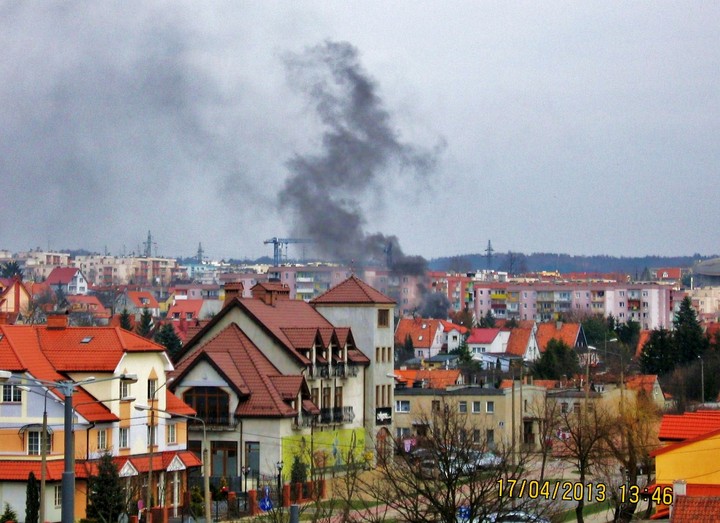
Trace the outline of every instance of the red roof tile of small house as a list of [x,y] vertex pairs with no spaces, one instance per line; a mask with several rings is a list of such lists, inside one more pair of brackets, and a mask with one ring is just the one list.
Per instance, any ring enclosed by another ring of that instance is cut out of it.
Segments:
[[449,331],[454,329],[459,331],[463,335],[468,332],[468,328],[464,326],[453,323],[449,321],[443,320],[439,320],[443,326],[445,332],[449,332]]
[[561,322],[558,329],[558,322],[539,323],[537,326],[536,338],[540,352],[544,352],[547,345],[552,338],[563,342],[571,348],[575,347],[578,341],[580,334],[581,325],[576,323],[569,323]]
[[394,305],[395,301],[377,290],[353,274],[352,276],[320,295],[310,301],[311,304],[381,304]]
[[173,315],[177,312],[181,316],[186,316],[187,313],[192,313],[194,318],[198,318],[203,305],[203,299],[184,299],[182,300],[176,300],[174,304],[169,309],[167,315],[167,319],[173,319]]
[[[41,461],[4,460],[0,460],[0,481],[16,481],[27,482],[29,474],[32,471],[37,479],[41,478]],[[64,468],[64,460],[47,460],[46,465],[46,479],[49,481],[61,481]],[[86,478],[87,476],[82,465],[78,464],[76,467],[76,478]]]
[[510,333],[506,349],[506,353],[516,356],[524,356],[529,344],[532,333],[532,328],[523,328],[519,327],[510,330]]
[[144,308],[155,309],[159,307],[159,305],[156,299],[153,294],[147,291],[128,291],[127,294],[129,300],[138,308]]
[[662,418],[658,438],[663,441],[683,441],[712,432],[716,430],[720,430],[720,411],[710,410],[699,410],[695,412],[689,412],[679,415],[666,414]]
[[491,344],[496,338],[501,331],[501,328],[473,328],[467,340],[467,344]]
[[687,522],[720,523],[720,497],[714,496],[703,496],[697,497],[685,495],[683,496],[676,496],[673,501],[673,509],[671,515],[670,521],[682,523]]
[[166,389],[166,410],[171,413],[193,416],[197,414],[195,410],[187,404],[181,399],[170,391]]
[[63,285],[70,283],[75,276],[79,271],[79,269],[74,267],[55,267],[48,276],[44,282],[51,286],[60,284]]
[[[166,470],[176,456],[180,458],[187,468],[201,466],[202,462],[192,451],[186,450],[180,451],[165,451],[153,454],[152,459],[153,472],[158,471]],[[112,459],[118,465],[118,469],[121,469],[127,461],[130,461],[134,468],[140,473],[147,473],[150,468],[150,456],[146,454],[139,456],[117,456]],[[91,473],[95,474],[96,462],[88,462],[88,468]]]
[[625,384],[629,390],[642,391],[649,396],[651,395],[658,380],[657,375],[651,374],[642,374],[629,377],[626,379]]
[[414,348],[427,348],[431,346],[440,324],[439,320],[434,319],[412,318],[401,318],[398,324],[394,335],[396,345],[404,344],[408,334],[411,338]]

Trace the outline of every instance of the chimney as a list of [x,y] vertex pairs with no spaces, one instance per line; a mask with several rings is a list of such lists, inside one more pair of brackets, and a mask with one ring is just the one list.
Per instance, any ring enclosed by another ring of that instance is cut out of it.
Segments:
[[7,325],[8,323],[8,313],[6,312],[0,312],[0,325]]
[[68,317],[67,313],[59,313],[48,315],[47,320],[47,329],[50,330],[50,329],[57,330],[64,329],[68,327]]
[[556,328],[557,330],[561,330],[563,325],[563,322],[561,320],[557,320],[559,321],[556,321]]
[[242,282],[230,282],[225,284],[224,288],[225,292],[224,306],[227,306],[233,299],[242,297],[244,288]]
[[259,284],[252,288],[254,298],[260,300],[267,305],[272,306],[279,300],[289,300],[289,288],[286,284],[274,283],[267,283],[265,284]]

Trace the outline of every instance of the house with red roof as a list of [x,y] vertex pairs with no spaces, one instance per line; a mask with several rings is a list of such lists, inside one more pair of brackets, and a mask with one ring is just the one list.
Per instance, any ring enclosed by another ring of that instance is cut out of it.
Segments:
[[[390,406],[391,388],[381,390],[369,377],[370,355],[375,356],[376,346],[360,350],[353,327],[329,321],[316,307],[304,301],[290,299],[287,285],[276,282],[258,283],[252,289],[252,298],[243,297],[243,284],[226,283],[224,307],[200,328],[185,344],[170,389],[197,411],[197,416],[205,421],[213,449],[212,467],[216,474],[237,479],[243,469],[250,468],[250,484],[256,485],[260,476],[277,476],[276,462],[292,463],[296,455],[305,460],[311,460],[304,446],[311,445],[315,467],[342,467],[345,459],[340,451],[355,446],[359,456],[364,456],[366,434],[375,418],[366,407],[368,392],[377,390],[380,397],[372,396],[372,403],[385,401]],[[372,301],[377,295],[353,281],[352,286],[341,283],[335,294],[331,290],[317,298],[326,310],[336,309],[338,304],[355,305],[371,313],[374,322],[387,323],[387,330],[392,333],[392,300],[380,306]],[[389,342],[376,352],[392,366],[392,346]],[[198,434],[200,427],[190,426],[191,435]],[[291,470],[288,466],[281,474],[288,478]]]
[[88,294],[88,282],[81,270],[74,267],[55,267],[47,277],[46,282],[53,290],[61,290],[65,295],[84,294]]
[[69,305],[68,311],[72,315],[85,315],[91,318],[94,325],[107,325],[110,318],[110,312],[105,308],[97,297],[93,295],[71,295],[66,297]]
[[469,332],[468,328],[461,325],[458,325],[446,320],[439,320],[442,325],[443,331],[442,333],[443,337],[443,350],[448,353],[458,349]]
[[524,326],[511,329],[491,328],[473,328],[467,340],[468,347],[474,359],[481,362],[484,368],[494,368],[508,371],[513,361],[526,361],[531,362],[539,358],[540,353],[535,335],[536,327],[533,322],[529,327]]
[[580,323],[570,323],[559,321],[554,322],[537,323],[536,339],[540,353],[544,352],[550,340],[553,339],[564,342],[568,346],[581,352],[586,351],[588,346],[584,331]]
[[217,300],[193,299],[178,299],[169,307],[166,318],[171,321],[178,322],[182,319],[188,322],[194,322],[198,320],[207,320],[219,312],[224,302]]
[[[699,410],[678,415],[663,415],[658,436],[664,446],[650,453],[655,459],[656,474],[654,483],[648,489],[652,493],[659,489],[663,492],[673,492],[690,497],[710,496],[720,499],[720,471],[717,466],[717,457],[720,452],[720,410]],[[660,503],[657,507],[653,519],[666,518],[670,511],[669,505]]]
[[30,291],[19,278],[0,278],[0,312],[3,313],[14,322],[17,317],[28,311],[31,300]]
[[[177,415],[195,412],[167,390],[165,375],[173,368],[162,346],[135,334],[116,327],[73,327],[68,325],[68,314],[49,316],[46,325],[0,325],[0,370],[4,371],[0,389],[0,503],[8,503],[19,514],[24,510],[27,475],[31,471],[40,479],[43,454],[47,462],[47,481],[44,493],[46,520],[60,521],[60,508],[55,502],[60,496],[65,450],[64,413],[67,397],[55,383],[73,381],[72,407],[74,412],[73,435],[76,469],[74,519],[79,520],[85,517],[88,476],[95,470],[95,462],[104,452],[111,452],[118,464],[130,463],[124,472],[125,481],[147,482],[149,456],[154,455],[152,492],[157,504],[178,508],[187,486],[187,471],[200,465],[198,457],[187,450],[186,419]],[[169,413],[163,416],[138,413],[133,407],[140,403]],[[43,453],[42,441],[44,412],[47,416],[47,452]],[[128,492],[133,503],[144,497],[145,492]],[[167,484],[177,488],[166,489]]]
[[463,377],[459,369],[396,369],[394,372],[397,385],[403,387],[414,387],[438,389],[445,389],[452,386],[463,385],[464,383]]
[[160,306],[154,295],[150,291],[131,290],[126,288],[115,300],[115,311],[120,313],[126,310],[132,316],[138,321],[146,308],[151,314],[155,318],[159,317],[160,311]]
[[415,356],[418,358],[428,359],[437,355],[442,351],[444,342],[444,324],[439,320],[435,319],[413,318],[401,318],[398,322],[394,336],[394,342],[395,346],[405,346],[408,337],[412,343]]

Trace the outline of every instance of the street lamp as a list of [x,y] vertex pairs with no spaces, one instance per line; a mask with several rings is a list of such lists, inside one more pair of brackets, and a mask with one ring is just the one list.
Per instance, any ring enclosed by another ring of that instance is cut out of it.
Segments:
[[73,395],[77,386],[81,386],[86,384],[114,380],[119,380],[130,383],[135,383],[138,379],[136,374],[123,374],[106,378],[97,379],[93,376],[77,382],[70,380],[53,381],[21,376],[15,376],[9,371],[0,370],[0,382],[4,382],[14,378],[20,381],[27,381],[26,386],[33,387],[52,387],[58,390],[64,397],[64,470],[62,474],[61,491],[61,523],[74,523],[75,487],[75,464],[73,430]]
[[281,490],[282,486],[282,477],[283,461],[278,461],[276,464],[278,472],[277,481],[278,502],[278,506],[281,506],[282,502],[282,494]]
[[190,420],[199,421],[202,425],[203,434],[202,447],[202,457],[203,479],[204,493],[205,501],[204,506],[206,523],[211,523],[212,519],[210,485],[209,481],[210,477],[208,453],[208,447],[206,425],[205,421],[201,418],[194,416],[173,412],[145,405],[137,404],[133,407],[139,411],[146,411],[164,413]]
[[245,466],[241,468],[241,472],[242,472],[244,476],[245,488],[245,493],[247,497],[248,487],[248,477],[251,473],[252,470],[250,466]]

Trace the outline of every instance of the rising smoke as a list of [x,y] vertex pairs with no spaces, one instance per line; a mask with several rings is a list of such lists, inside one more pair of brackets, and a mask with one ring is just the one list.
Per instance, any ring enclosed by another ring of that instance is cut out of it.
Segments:
[[384,176],[397,172],[403,176],[423,177],[432,172],[436,164],[439,148],[429,151],[401,141],[392,126],[391,118],[378,95],[376,85],[360,65],[356,48],[344,42],[326,42],[299,54],[285,57],[289,81],[307,96],[324,128],[321,151],[316,154],[296,155],[286,163],[290,173],[279,196],[281,206],[296,214],[292,234],[313,239],[318,254],[346,262],[353,260],[369,263],[388,263],[395,272],[418,274],[426,268],[426,261],[420,256],[404,256],[397,238],[379,233],[367,234],[364,229],[366,220],[359,200],[371,190],[378,189]]

